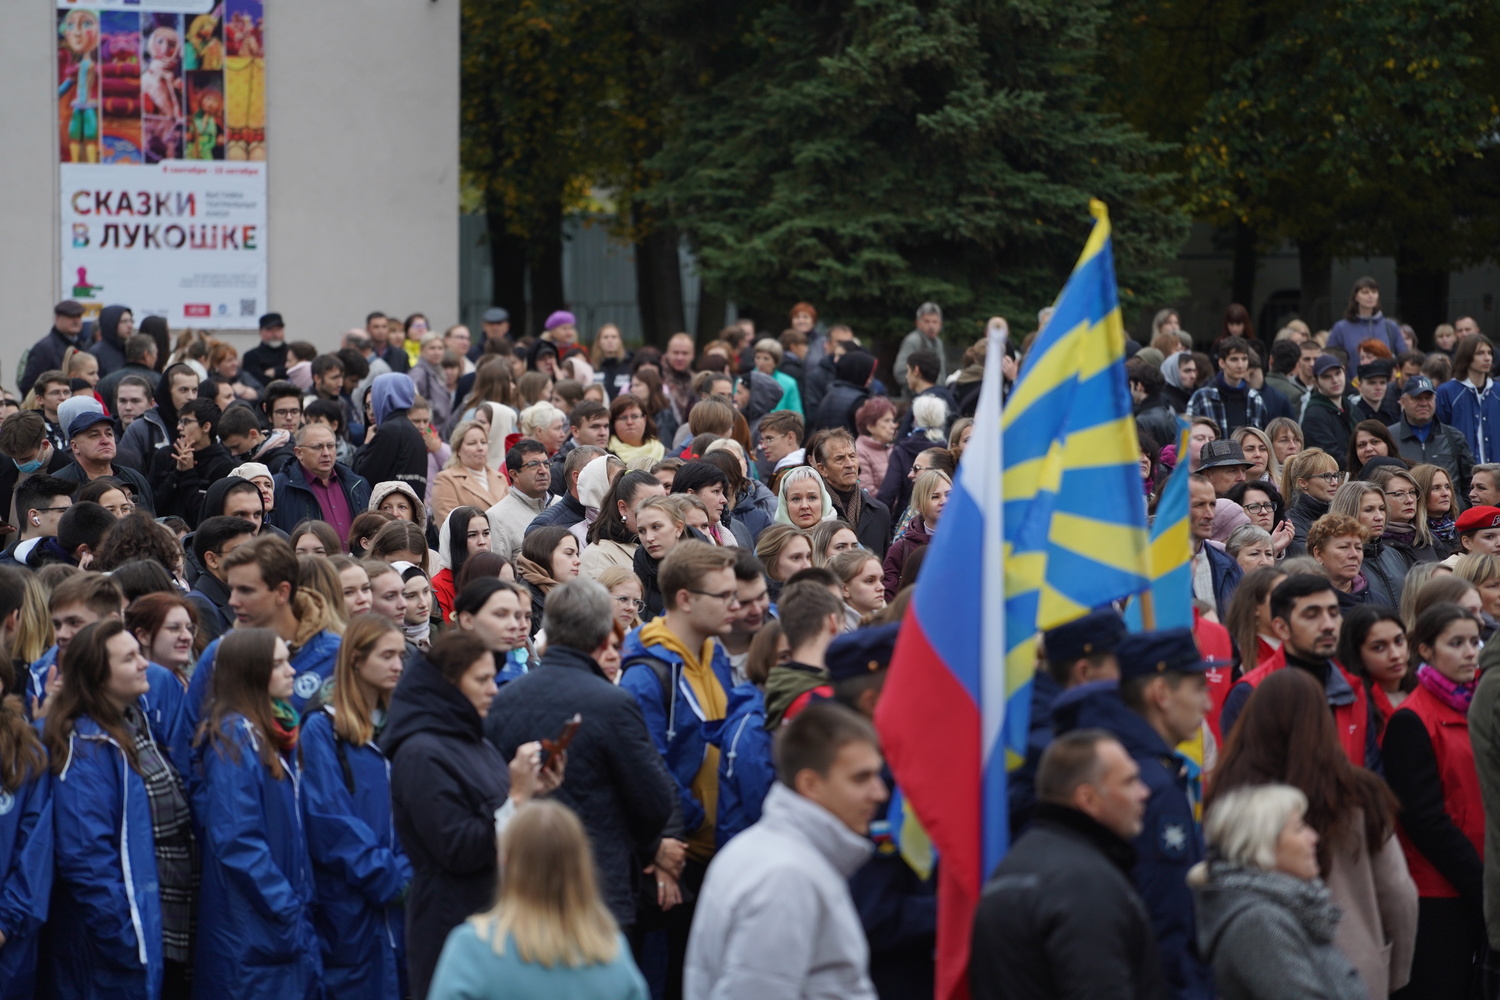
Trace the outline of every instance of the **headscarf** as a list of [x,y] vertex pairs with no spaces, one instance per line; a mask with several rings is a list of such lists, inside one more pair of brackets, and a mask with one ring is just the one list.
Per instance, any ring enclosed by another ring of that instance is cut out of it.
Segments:
[[[403,616],[400,626],[407,640],[424,650],[430,647],[430,618],[416,624],[407,623]],[[416,564],[405,561],[398,561],[391,564],[400,574],[404,584],[417,575],[427,578],[427,574]]]
[[1183,351],[1172,355],[1166,358],[1160,367],[1166,383],[1180,389],[1186,389],[1181,380],[1180,367],[1181,360],[1185,358],[1191,359],[1191,353]]
[[[478,404],[473,410],[485,409],[490,418],[486,469],[505,469],[506,440],[516,430],[517,414],[512,408],[502,404],[486,401]],[[472,415],[465,415],[462,419],[473,419]]]
[[415,386],[409,375],[391,372],[378,376],[371,385],[371,401],[375,419],[377,424],[381,423],[395,411],[410,409],[415,397]]
[[[436,571],[453,569],[453,517],[460,511],[469,511],[471,520],[476,512],[488,522],[486,512],[480,508],[469,506],[458,506],[449,512],[439,530],[439,541]],[[490,551],[495,552],[495,535],[491,534]],[[466,537],[468,525],[465,525]]]
[[375,484],[366,510],[377,511],[381,502],[393,493],[401,491],[409,501],[418,515],[417,523],[425,532],[427,528],[427,509],[412,487],[403,481],[386,481]]
[[794,524],[788,513],[787,495],[791,484],[809,478],[814,479],[818,484],[822,498],[822,511],[819,521],[834,520],[837,516],[828,487],[818,472],[810,466],[798,466],[789,470],[784,474],[779,487],[777,507],[773,523]]

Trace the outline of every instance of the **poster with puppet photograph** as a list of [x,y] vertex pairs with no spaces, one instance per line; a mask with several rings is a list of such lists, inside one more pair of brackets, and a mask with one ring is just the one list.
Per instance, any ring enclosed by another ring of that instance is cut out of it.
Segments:
[[172,324],[227,329],[252,328],[266,308],[266,149],[264,0],[54,0],[58,154],[62,216],[61,289],[95,315],[104,299],[125,302],[139,315],[160,314]]

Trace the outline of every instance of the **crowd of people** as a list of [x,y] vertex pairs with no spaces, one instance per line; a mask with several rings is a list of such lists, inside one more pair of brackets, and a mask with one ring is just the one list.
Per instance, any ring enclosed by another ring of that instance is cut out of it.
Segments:
[[1294,320],[1264,340],[1237,305],[1202,353],[1169,309],[1156,315],[1148,342],[1128,345],[1127,378],[1135,404],[1143,492],[1155,513],[1170,477],[1187,476],[1193,627],[1130,634],[1117,608],[1104,608],[1044,634],[1033,694],[1029,754],[1008,790],[1014,847],[992,875],[974,919],[970,979],[975,997],[1384,998],[1495,997],[1493,947],[1500,947],[1500,855],[1487,839],[1486,816],[1500,820],[1499,664],[1500,570],[1500,386],[1490,377],[1494,348],[1471,317],[1436,328],[1431,353],[1417,351],[1415,332],[1382,315],[1378,284],[1366,277],[1354,284],[1345,317],[1324,332]]
[[[0,646],[0,996],[266,997],[920,998],[934,993],[938,898],[872,722],[901,620],[959,470],[992,349],[1008,395],[1030,343],[993,318],[975,341],[949,352],[939,306],[923,303],[890,371],[845,327],[798,302],[775,337],[745,319],[702,346],[685,334],[632,352],[610,324],[585,345],[567,311],[524,335],[493,307],[478,332],[373,312],[331,352],[288,337],[282,316],[267,314],[250,352],[111,305],[92,323],[68,300],[22,362],[21,397],[0,395]],[[1008,785],[1013,848],[990,880],[974,920],[970,984],[974,997],[1493,997],[1485,906],[1500,914],[1500,851],[1485,852],[1485,807],[1500,811],[1500,726],[1480,716],[1500,695],[1483,670],[1500,614],[1500,388],[1488,377],[1494,348],[1470,319],[1440,330],[1424,356],[1364,278],[1330,332],[1291,322],[1266,345],[1238,306],[1203,355],[1166,309],[1125,364],[1139,431],[1142,490],[1154,512],[1170,475],[1188,476],[1194,628],[1131,633],[1112,606],[1044,634],[1032,690],[1030,753]]]
[[911,585],[942,514],[972,421],[987,340],[971,346],[951,379],[938,306],[922,305],[896,374],[885,374],[847,326],[819,327],[814,307],[799,302],[782,333],[762,337],[747,320],[700,349],[687,334],[631,353],[613,325],[580,346],[574,316],[553,313],[538,335],[513,335],[504,309],[486,311],[481,336],[373,312],[332,351],[289,337],[281,315],[260,318],[260,343],[250,351],[110,305],[88,322],[78,302],[60,302],[50,331],[23,355],[18,396],[0,393],[0,696],[0,997],[648,997],[777,995],[811,979],[847,996],[931,996],[935,926],[934,882],[897,854],[887,818],[889,784],[871,721]]

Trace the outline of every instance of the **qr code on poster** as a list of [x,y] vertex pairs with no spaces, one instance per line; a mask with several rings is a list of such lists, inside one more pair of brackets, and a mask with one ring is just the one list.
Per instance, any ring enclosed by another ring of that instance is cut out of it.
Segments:
[[240,316],[245,317],[254,316],[256,313],[256,299],[240,299]]

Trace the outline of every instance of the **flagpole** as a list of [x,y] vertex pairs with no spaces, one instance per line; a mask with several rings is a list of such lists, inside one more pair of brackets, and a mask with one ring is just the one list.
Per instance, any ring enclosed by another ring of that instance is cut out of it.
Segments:
[[1155,629],[1154,597],[1152,591],[1148,589],[1137,595],[1140,602],[1141,619],[1144,630],[1151,631]]

